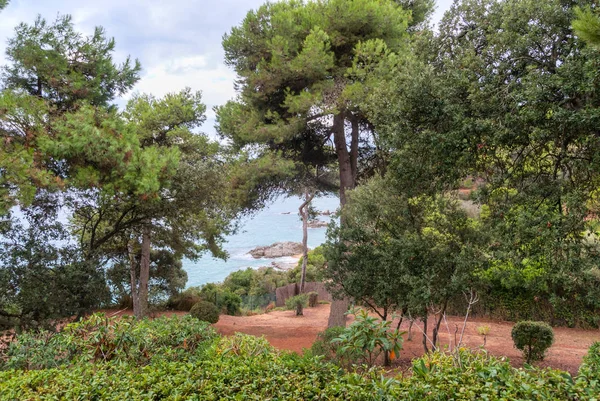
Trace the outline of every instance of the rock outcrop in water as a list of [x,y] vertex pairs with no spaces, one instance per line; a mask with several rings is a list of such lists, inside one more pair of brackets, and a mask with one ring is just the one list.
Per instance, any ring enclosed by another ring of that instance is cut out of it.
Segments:
[[254,249],[249,252],[254,258],[276,258],[290,256],[294,256],[302,253],[303,251],[301,243],[293,242],[278,242],[269,246],[264,246],[258,247]]
[[308,222],[308,228],[324,228],[328,227],[328,222],[322,220],[318,220],[316,219]]

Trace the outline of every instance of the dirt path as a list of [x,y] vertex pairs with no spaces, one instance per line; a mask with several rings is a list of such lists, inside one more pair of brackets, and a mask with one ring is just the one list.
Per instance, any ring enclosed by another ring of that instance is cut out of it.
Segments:
[[[305,348],[310,348],[318,333],[326,328],[330,305],[319,305],[314,308],[306,308],[304,317],[296,317],[293,311],[275,311],[267,314],[247,317],[227,316],[222,315],[219,321],[215,326],[221,334],[228,335],[238,332],[259,336],[264,335],[275,348],[301,352]],[[538,366],[548,366],[576,373],[583,357],[592,343],[600,340],[600,330],[586,330],[562,328],[555,328],[555,342],[544,361]],[[468,348],[479,348],[483,343],[483,337],[477,333],[477,327],[487,325],[490,329],[485,348],[493,355],[509,357],[514,366],[522,366],[523,361],[518,350],[514,349],[510,333],[514,323],[493,321],[482,319],[470,319],[466,327],[463,342]],[[423,355],[422,333],[416,323],[413,329],[413,341],[405,341],[400,359],[395,362],[400,367],[408,367],[412,359]],[[454,330],[459,326],[458,338],[462,327],[463,317],[450,317],[446,325],[442,324],[440,339],[441,346],[449,344],[449,339],[454,339]],[[408,330],[408,322],[404,322],[400,330]]]

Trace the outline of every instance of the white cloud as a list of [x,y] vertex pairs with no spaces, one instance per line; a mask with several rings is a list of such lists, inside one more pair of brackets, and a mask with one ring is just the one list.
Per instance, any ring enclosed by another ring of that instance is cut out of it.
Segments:
[[160,63],[146,69],[133,91],[144,93],[150,93],[158,97],[163,96],[167,93],[179,91],[186,87],[203,91],[203,100],[210,110],[213,106],[222,104],[236,95],[233,86],[235,74],[223,64],[209,65],[208,61],[210,57],[205,55],[185,56]]

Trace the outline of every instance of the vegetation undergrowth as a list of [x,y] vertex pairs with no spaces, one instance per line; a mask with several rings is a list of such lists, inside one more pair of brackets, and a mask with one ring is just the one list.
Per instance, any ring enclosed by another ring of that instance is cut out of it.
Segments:
[[31,333],[19,335],[16,342],[3,352],[0,367],[0,400],[49,400],[53,399],[152,400],[160,399],[179,400],[193,399],[200,400],[234,399],[255,400],[394,400],[399,399],[452,400],[594,400],[600,389],[600,342],[591,347],[577,377],[558,370],[533,368],[514,369],[506,360],[464,350],[454,354],[433,353],[413,362],[412,374],[385,379],[381,368],[345,369],[309,353],[303,356],[273,349],[265,339],[241,334],[230,337],[219,337],[208,325],[191,317],[137,321],[129,318],[109,319],[101,315],[95,315],[86,320],[70,325],[59,334]]

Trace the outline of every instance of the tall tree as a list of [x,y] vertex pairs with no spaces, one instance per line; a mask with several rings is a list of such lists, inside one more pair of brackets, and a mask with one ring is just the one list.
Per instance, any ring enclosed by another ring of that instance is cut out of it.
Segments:
[[[51,25],[39,17],[32,26],[22,24],[17,27],[15,37],[9,41],[7,53],[10,64],[3,68],[3,89],[0,95],[0,132],[3,142],[0,152],[0,215],[7,216],[15,203],[25,210],[32,204],[39,205],[43,203],[45,208],[59,207],[56,202],[76,198],[80,203],[91,194],[102,194],[107,199],[112,196],[114,200],[123,192],[142,200],[154,198],[161,184],[177,167],[178,151],[171,149],[144,148],[138,139],[137,127],[125,121],[112,103],[116,97],[131,89],[138,79],[139,63],[128,60],[120,66],[113,62],[114,40],[106,38],[102,28],[97,28],[92,36],[86,37],[76,32],[69,16],[63,16]],[[83,278],[87,274],[92,283],[95,270],[102,266],[98,255],[92,255],[85,249],[77,255],[91,269],[82,269]],[[12,255],[10,244],[6,241],[3,245],[2,269],[11,274],[16,272],[18,264],[10,262]],[[42,230],[47,227],[49,236],[59,232],[40,220],[33,220],[29,223],[36,226],[36,235],[47,242],[50,238]],[[69,281],[67,273],[72,270],[56,268],[54,280],[62,285],[78,285],[76,281]],[[23,273],[18,277],[30,277],[35,274],[35,264],[22,263]],[[29,283],[21,280],[11,289],[17,294],[26,294],[23,290]],[[48,193],[58,189],[67,191],[65,196],[48,198]],[[48,262],[61,266],[65,259],[58,257]],[[60,254],[69,250],[46,244]],[[77,202],[70,202],[71,210],[81,211]],[[68,310],[69,304],[62,311]]]
[[[249,12],[241,25],[233,29],[223,40],[227,64],[233,67],[238,75],[239,98],[217,109],[218,131],[240,147],[258,145],[260,149],[280,150],[285,158],[300,155],[303,161],[336,158],[339,172],[341,205],[346,204],[346,191],[354,188],[360,176],[372,174],[379,165],[372,162],[377,149],[372,126],[364,113],[352,99],[358,81],[351,72],[360,60],[361,49],[385,45],[392,51],[401,51],[406,42],[409,14],[391,0],[357,0],[349,2],[344,0],[329,0],[320,2],[308,2],[288,1],[265,4],[257,10]],[[345,325],[345,313],[347,302],[333,304],[330,325]]]
[[[33,25],[21,24],[16,29],[16,35],[8,42],[7,53],[9,64],[2,69],[3,90],[0,95],[0,134],[3,145],[0,149],[0,215],[16,203],[27,206],[38,188],[57,189],[63,188],[76,176],[80,185],[86,175],[90,180],[86,185],[97,185],[93,178],[107,177],[116,165],[121,165],[131,147],[130,138],[110,127],[107,116],[115,111],[103,111],[120,95],[132,88],[139,78],[140,63],[128,60],[120,66],[112,61],[115,43],[113,39],[107,39],[102,28],[97,28],[92,36],[86,37],[76,32],[70,16],[61,16],[52,25],[39,17]],[[61,126],[75,125],[85,133],[78,136],[57,135]],[[96,152],[81,153],[87,146],[80,146],[86,138]],[[52,153],[64,147],[70,148],[57,155]],[[74,143],[75,136],[80,143]]]
[[[395,150],[390,166],[396,176],[420,183],[415,192],[434,193],[456,189],[459,181],[469,175],[481,178],[484,184],[476,193],[477,200],[484,204],[483,219],[496,238],[489,254],[499,262],[490,266],[489,274],[494,284],[502,283],[510,294],[530,294],[543,295],[557,311],[576,301],[595,310],[598,306],[591,296],[581,295],[581,276],[594,283],[592,267],[598,254],[597,242],[588,240],[594,231],[592,216],[596,216],[597,204],[599,139],[597,129],[600,114],[598,93],[598,52],[577,38],[572,29],[576,6],[593,5],[591,1],[521,1],[465,0],[454,4],[440,24],[438,35],[423,35],[415,44],[414,68],[391,70],[385,85],[373,86],[364,108],[386,144]],[[522,280],[534,272],[536,280]]]
[[[140,182],[131,186],[105,187],[87,197],[79,196],[73,201],[77,217],[76,232],[90,255],[112,253],[117,261],[129,264],[130,282],[135,315],[141,317],[146,316],[148,309],[148,293],[152,252],[160,250],[167,251],[176,259],[184,257],[195,259],[208,250],[216,256],[226,256],[221,248],[223,236],[233,229],[232,222],[238,210],[230,198],[226,184],[228,171],[218,144],[209,141],[207,136],[193,132],[204,120],[205,107],[201,100],[201,94],[192,92],[188,89],[178,93],[169,94],[160,99],[146,95],[136,96],[129,103],[123,115],[126,127],[135,133],[141,150],[139,168],[144,168],[143,160],[146,155],[162,154],[165,158],[169,155],[170,162],[157,171],[158,186],[140,192]],[[135,152],[131,157],[137,157]]]

